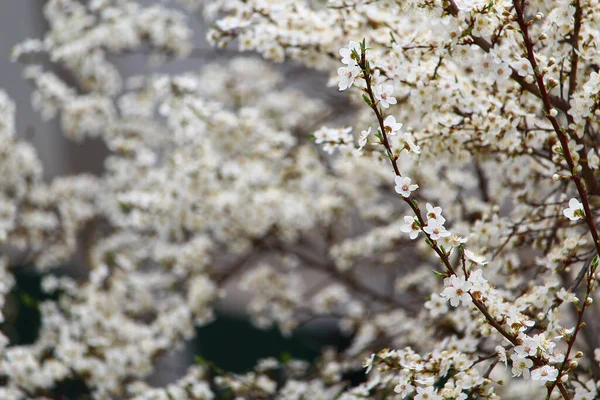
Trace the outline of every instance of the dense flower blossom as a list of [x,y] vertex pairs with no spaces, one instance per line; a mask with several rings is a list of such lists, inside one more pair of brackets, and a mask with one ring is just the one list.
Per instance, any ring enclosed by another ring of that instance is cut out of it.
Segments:
[[[49,30],[43,38],[24,40],[12,53],[13,60],[27,64],[23,76],[33,85],[32,104],[44,120],[55,118],[68,141],[102,141],[108,154],[103,174],[47,177],[35,148],[17,133],[14,103],[0,90],[0,242],[6,251],[0,261],[0,304],[13,304],[22,260],[36,267],[47,295],[38,306],[42,321],[37,339],[27,346],[14,343],[14,337],[0,335],[1,398],[57,398],[63,382],[82,381],[93,398],[191,398],[207,400],[228,392],[234,398],[321,399],[357,400],[395,395],[416,398],[597,398],[599,349],[595,349],[598,245],[600,75],[597,71],[600,9],[595,1],[350,1],[178,0],[193,13],[167,2],[47,0],[43,8]],[[349,339],[347,349],[324,349],[314,363],[283,359],[259,360],[252,371],[236,375],[195,364],[166,387],[150,387],[148,381],[162,355],[192,339],[197,329],[215,319],[214,306],[239,290],[247,297],[246,311],[257,328],[276,327],[287,335],[320,319],[334,320]],[[253,58],[240,58],[176,75],[144,72],[125,78],[117,61],[126,53],[160,62],[200,54],[189,22],[194,14],[210,22],[206,37],[212,45],[252,52],[283,65],[281,69]],[[361,384],[347,379],[363,361],[367,375]],[[78,268],[76,278],[54,269],[71,261]],[[395,190],[403,197],[390,195],[389,181],[396,174]],[[352,136],[353,127],[377,127]],[[12,316],[7,307],[2,318],[10,325]],[[326,73],[330,88],[318,86]],[[498,366],[511,364],[511,373]]]

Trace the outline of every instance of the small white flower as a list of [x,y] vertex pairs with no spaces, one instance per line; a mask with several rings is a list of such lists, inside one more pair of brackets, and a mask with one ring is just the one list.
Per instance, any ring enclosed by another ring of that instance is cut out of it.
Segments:
[[545,365],[536,369],[531,372],[531,380],[538,380],[544,382],[551,382],[556,380],[558,376],[558,370],[554,367],[547,365]]
[[508,363],[507,357],[506,350],[503,346],[499,345],[495,347],[499,360],[504,363],[505,367],[505,370],[507,367],[507,361]]
[[497,82],[501,82],[505,81],[510,78],[512,74],[512,70],[509,65],[505,63],[500,63],[497,67],[494,75],[493,76]]
[[532,337],[526,336],[524,337],[521,345],[514,347],[514,351],[518,356],[522,357],[531,356],[535,356],[540,346],[540,339],[537,335]]
[[395,191],[400,194],[404,197],[408,198],[410,196],[411,192],[415,191],[419,186],[415,184],[411,184],[412,180],[408,177],[395,176]]
[[374,94],[375,98],[378,100],[380,105],[385,108],[389,108],[389,104],[396,104],[397,102],[396,98],[392,96],[393,90],[393,85],[385,85],[381,85],[381,84],[375,87]]
[[358,139],[358,144],[359,146],[358,151],[362,150],[363,147],[367,144],[369,135],[371,134],[371,127],[369,127],[368,130],[364,131],[366,130],[361,131],[361,132]]
[[441,238],[448,237],[451,235],[451,232],[447,231],[445,227],[436,220],[434,219],[429,219],[426,226],[423,229],[429,236],[431,240],[437,240]]
[[341,63],[348,65],[349,67],[356,66],[357,64],[357,60],[353,58],[352,51],[355,50],[360,54],[360,44],[354,41],[350,41],[348,47],[346,48],[340,48],[339,53],[342,57]]
[[525,58],[522,58],[517,61],[511,63],[511,67],[522,77],[533,74],[533,69],[529,60]]
[[583,387],[577,387],[575,390],[575,395],[572,400],[592,400],[596,399],[597,392],[593,386],[590,391]]
[[429,203],[426,204],[426,208],[427,212],[426,215],[429,221],[431,219],[436,220],[441,224],[442,224],[447,220],[441,215],[442,213],[442,208],[438,206],[434,207]]
[[457,234],[453,234],[448,240],[448,244],[452,247],[458,247],[462,244],[466,243],[468,240],[468,239]]
[[413,136],[409,132],[405,132],[404,135],[404,148],[411,152],[411,151],[416,154],[420,154],[421,150],[420,146],[415,143],[415,140]]
[[411,394],[414,390],[414,388],[410,383],[408,378],[404,376],[400,376],[400,382],[395,386],[394,391],[395,392],[401,395],[402,399],[403,398]]
[[437,394],[434,387],[433,386],[429,386],[425,388],[421,387],[417,387],[417,393],[414,397],[414,400],[440,400],[443,398]]
[[475,264],[480,265],[484,265],[489,263],[486,261],[485,260],[485,256],[482,255],[474,252],[467,249],[466,250],[465,248],[464,253],[467,259],[468,260]]
[[410,240],[411,239],[416,239],[421,230],[419,225],[415,217],[407,216],[404,217],[404,222],[405,222],[400,228],[401,231],[405,233],[409,233]]
[[521,357],[516,354],[511,355],[512,367],[511,372],[512,370],[513,377],[521,376],[521,374],[526,381],[530,378],[530,372],[529,368],[533,367],[533,361],[527,358]]
[[431,316],[435,318],[435,317],[443,315],[448,312],[447,300],[442,297],[436,293],[432,293],[432,294],[429,300],[425,302],[424,307],[429,310],[430,310]]
[[347,89],[353,85],[355,80],[361,73],[361,69],[357,66],[351,66],[347,67],[340,67],[338,70],[338,74],[340,79],[339,84],[339,90],[342,91]]
[[471,283],[455,275],[444,279],[444,284],[445,288],[440,295],[450,301],[450,303],[453,307],[457,307],[461,301],[465,304],[469,303],[471,299],[469,292],[472,286]]
[[372,369],[375,356],[374,352],[370,357],[366,358],[363,363],[363,368],[366,368],[365,374],[368,374],[371,370]]
[[492,55],[488,54],[486,54],[480,62],[476,64],[476,69],[480,73],[485,76],[491,75],[491,74],[495,73],[497,66],[497,64],[494,59]]
[[386,117],[384,121],[384,125],[385,133],[391,135],[396,135],[398,131],[402,128],[403,124],[401,123],[397,123],[395,117],[390,115]]
[[481,269],[477,269],[470,274],[468,280],[472,284],[471,293],[473,297],[480,300],[483,297],[489,296],[490,286],[488,282],[484,277]]
[[563,214],[568,218],[571,220],[576,220],[580,219],[584,217],[584,211],[583,204],[579,202],[576,198],[571,198],[568,204],[569,204],[569,208],[563,210]]

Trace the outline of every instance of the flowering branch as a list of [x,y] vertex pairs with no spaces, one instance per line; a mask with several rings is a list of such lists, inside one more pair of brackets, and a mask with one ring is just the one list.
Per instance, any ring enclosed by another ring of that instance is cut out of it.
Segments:
[[[397,177],[402,177],[397,164],[398,156],[394,154],[387,136],[387,132],[382,111],[378,107],[378,103],[373,89],[370,65],[366,57],[366,52],[367,48],[364,39],[360,46],[361,52],[359,56],[357,51],[353,50],[354,58],[358,60],[357,63],[361,70],[363,79],[365,80],[365,86],[364,90],[368,96],[365,100],[369,105],[373,111],[378,121],[380,132],[381,143],[384,147]],[[409,205],[416,217],[420,226],[427,238],[427,242],[438,256],[445,267],[447,271],[448,276],[458,276],[449,259],[449,253],[442,249],[432,237],[432,235],[423,229],[426,224],[417,202],[411,199],[407,196],[402,196],[403,201]],[[507,331],[489,312],[484,302],[476,298],[474,294],[469,291],[468,295],[475,306],[483,315],[488,323],[514,346],[519,346],[524,343],[519,337]],[[546,366],[548,362],[544,358],[534,355],[530,357],[534,365],[538,367],[542,367]],[[570,400],[571,396],[562,382],[555,381],[553,385],[557,386],[566,400]],[[465,270],[465,281],[468,277]],[[464,264],[464,254],[461,256]],[[490,365],[490,372],[494,367]],[[464,253],[462,247],[460,251]]]
[[571,177],[575,183],[578,192],[585,212],[585,220],[593,240],[597,253],[600,254],[600,243],[598,233],[593,218],[587,192],[582,180],[578,174],[577,169],[569,148],[568,143],[569,139],[565,131],[560,125],[557,119],[549,98],[548,92],[536,60],[533,44],[528,33],[528,22],[526,22],[524,15],[524,4],[519,0],[513,0],[515,10],[517,18],[517,22],[520,28],[527,53],[527,58],[532,68],[540,93],[540,97],[543,103],[546,116],[550,122],[560,142],[565,159],[569,167]]

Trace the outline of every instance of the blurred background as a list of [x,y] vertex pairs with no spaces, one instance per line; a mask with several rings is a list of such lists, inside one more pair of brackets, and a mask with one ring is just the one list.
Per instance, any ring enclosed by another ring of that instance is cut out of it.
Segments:
[[[175,349],[160,360],[150,383],[164,385],[183,375],[188,365],[199,360],[206,360],[227,371],[242,372],[250,370],[260,358],[272,357],[287,359],[291,357],[312,361],[324,346],[344,347],[350,340],[337,332],[335,321],[326,320],[314,321],[300,328],[290,337],[283,337],[275,328],[267,331],[255,329],[243,316],[243,300],[234,296],[221,305],[216,321],[198,330],[196,339],[183,348]],[[32,88],[22,76],[23,66],[11,60],[11,48],[26,38],[41,38],[48,27],[42,12],[44,0],[2,0],[0,4],[0,88],[4,89],[17,105],[16,129],[18,137],[34,144],[44,165],[44,178],[49,181],[56,176],[85,172],[101,175],[106,149],[101,140],[86,139],[80,143],[71,142],[63,137],[57,120],[44,121],[31,105]],[[25,266],[16,273],[17,283],[5,307],[6,320],[0,327],[11,340],[11,344],[27,344],[35,341],[40,322],[38,307],[45,297],[40,288],[41,277],[32,266]],[[114,59],[124,77],[134,74],[159,71],[173,73],[199,69],[208,62],[224,61],[240,54],[232,50],[212,49],[205,40],[202,22],[191,15],[190,22],[195,32],[195,49],[192,57],[185,60],[174,60],[158,66],[150,63],[144,55],[124,55]],[[291,84],[342,108],[346,108],[347,100],[334,90],[324,91],[327,80],[326,76],[294,66],[286,66],[283,74],[291,78]],[[57,398],[86,398],[83,382],[67,382],[55,391]],[[67,265],[62,269],[64,274],[77,275],[77,265]],[[64,71],[55,71],[65,80]]]

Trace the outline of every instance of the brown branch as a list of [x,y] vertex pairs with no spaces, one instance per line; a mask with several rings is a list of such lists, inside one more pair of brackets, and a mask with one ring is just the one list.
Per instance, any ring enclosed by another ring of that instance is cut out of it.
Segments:
[[[527,57],[532,67],[534,74],[540,93],[546,115],[553,127],[561,145],[565,159],[568,165],[577,189],[582,201],[585,213],[585,219],[595,244],[596,252],[600,255],[600,243],[598,240],[598,235],[591,212],[587,194],[580,177],[576,171],[575,164],[569,150],[568,143],[569,138],[556,119],[557,118],[551,115],[552,105],[536,60],[532,42],[528,32],[528,23],[525,19],[524,12],[524,4],[519,0],[513,0],[515,11],[517,16],[516,20],[519,26],[527,52]],[[548,397],[550,397],[552,391],[556,385],[565,399],[571,399],[570,395],[562,383],[558,383],[567,364],[569,355],[576,338],[578,332],[581,328],[581,324],[585,307],[585,303],[578,312],[579,316],[575,332],[570,340],[564,362],[561,366],[557,380],[548,388]],[[588,290],[589,292],[591,283],[588,283]]]
[[[363,72],[363,77],[367,86],[365,90],[371,100],[370,105],[377,118],[381,131],[382,143],[385,148],[393,168],[396,176],[402,176],[399,170],[397,163],[398,157],[394,155],[391,147],[389,143],[385,129],[383,116],[377,105],[373,91],[370,72],[367,67],[366,54],[362,52],[361,58],[358,63]],[[514,345],[519,345],[521,340],[504,329],[500,323],[491,315],[482,301],[477,299],[471,294],[470,295],[473,303],[484,316],[489,324],[495,328],[498,332]],[[439,257],[445,267],[449,275],[457,275],[456,271],[451,265],[448,254],[439,247],[436,241],[432,239],[426,232],[423,232],[427,238],[430,245]],[[416,216],[421,227],[425,226],[425,222],[420,209],[417,203],[408,198],[402,197],[403,201],[408,204]]]
[[[381,143],[385,148],[393,168],[395,172],[396,176],[402,176],[397,165],[398,156],[395,156],[389,143],[385,129],[383,116],[377,105],[372,88],[371,77],[366,58],[365,52],[363,49],[358,65],[362,69],[366,87],[364,90],[367,93],[370,100],[370,106],[377,117],[381,132]],[[472,302],[475,306],[484,316],[487,322],[500,334],[515,346],[520,345],[523,341],[516,336],[512,334],[502,327],[501,323],[496,320],[489,312],[484,302],[476,298],[473,294],[469,292]],[[423,231],[430,246],[439,257],[442,263],[445,267],[448,275],[458,275],[449,260],[449,255],[439,247],[436,241],[431,239],[430,235]],[[417,203],[408,198],[402,197],[403,201],[408,204],[413,211],[422,228],[425,224],[421,211]],[[571,396],[562,382],[555,382],[565,400],[571,400]],[[542,357],[532,356],[531,359],[536,367],[547,365],[547,361]],[[540,86],[540,93],[545,102],[549,102],[548,96],[542,81],[542,86]]]
[[573,35],[571,38],[571,44],[573,48],[571,53],[570,64],[569,81],[568,98],[570,99],[577,87],[577,74],[579,55],[579,35],[581,27],[582,19],[582,8],[579,0],[575,2],[574,24],[574,28]]
[[[526,82],[524,78],[522,77],[511,67],[512,70],[511,79],[518,83],[524,90],[536,96],[541,98],[542,95],[538,87],[534,84]],[[570,108],[569,102],[558,96],[546,94],[553,107],[558,109],[566,113]],[[492,44],[482,37],[470,36],[474,44],[475,44],[487,53],[489,53],[492,48]],[[457,18],[460,10],[453,0],[448,0],[444,10],[451,15]]]
[[389,306],[405,308],[407,306],[393,296],[385,294],[363,284],[353,276],[339,271],[334,262],[322,259],[301,248],[288,246],[282,243],[275,243],[273,247],[295,255],[304,261],[306,267],[315,269],[331,276],[349,288],[365,295],[373,299]]
[[562,148],[565,159],[568,165],[584,208],[585,214],[585,219],[593,239],[597,253],[600,254],[600,245],[598,233],[593,218],[586,190],[584,186],[581,178],[576,171],[576,166],[569,149],[568,144],[569,138],[554,116],[551,115],[552,105],[545,85],[536,60],[532,42],[529,36],[527,23],[524,16],[522,4],[520,0],[513,0],[517,16],[517,22],[519,25],[527,52],[527,57],[532,67],[540,93],[547,119],[549,120],[557,136]]

